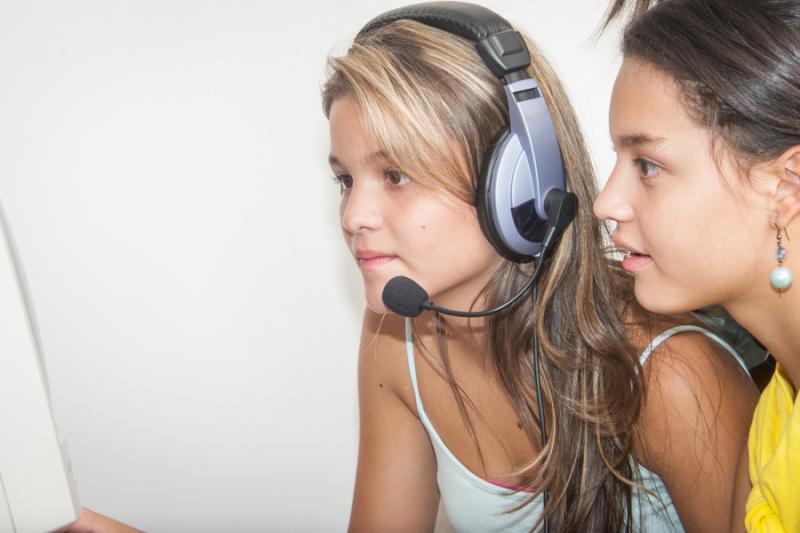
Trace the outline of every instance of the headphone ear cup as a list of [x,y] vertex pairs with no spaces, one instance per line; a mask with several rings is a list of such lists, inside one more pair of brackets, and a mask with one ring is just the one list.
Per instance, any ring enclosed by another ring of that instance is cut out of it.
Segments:
[[508,246],[501,236],[498,214],[495,207],[495,197],[499,194],[510,198],[511,190],[498,191],[498,182],[497,175],[500,167],[499,163],[504,154],[507,156],[507,144],[512,138],[508,126],[504,126],[495,137],[487,149],[477,187],[476,207],[480,226],[486,238],[502,256],[512,261],[522,263],[532,261],[534,257],[520,254]]

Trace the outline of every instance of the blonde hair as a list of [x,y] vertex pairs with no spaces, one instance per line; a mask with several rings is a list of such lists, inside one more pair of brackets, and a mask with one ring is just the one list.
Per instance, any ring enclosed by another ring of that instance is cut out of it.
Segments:
[[[542,384],[549,436],[547,446],[519,472],[525,488],[546,487],[550,495],[544,511],[554,530],[587,531],[625,530],[631,528],[631,445],[634,422],[638,419],[643,391],[636,354],[626,336],[622,318],[627,303],[634,301],[630,281],[603,252],[604,228],[591,213],[592,202],[597,193],[595,177],[575,114],[555,73],[532,42],[527,40],[533,63],[528,72],[538,83],[555,124],[567,176],[567,188],[579,197],[579,212],[545,269],[536,309],[527,298],[510,311],[486,320],[488,343],[492,358],[532,444],[538,446],[539,423],[531,360],[532,341],[530,333],[535,327],[542,346]],[[400,20],[359,36],[345,56],[329,59],[330,75],[323,89],[323,108],[327,116],[336,98],[352,97],[361,110],[363,123],[386,153],[387,158],[418,182],[474,204],[483,155],[506,123],[508,111],[502,84],[485,66],[470,41],[414,21]],[[489,305],[500,303],[522,287],[531,274],[531,266],[504,260],[481,294]],[[440,348],[448,381],[477,446],[462,392],[450,373],[444,339],[440,336]]]
[[486,131],[496,132],[504,122],[506,111],[501,104],[502,92],[495,77],[486,69],[472,69],[476,55],[473,44],[412,21],[398,21],[391,25],[391,39],[386,41],[386,30],[372,32],[354,43],[346,56],[329,60],[333,73],[325,86],[323,106],[327,116],[334,100],[343,95],[354,98],[363,115],[365,125],[387,153],[387,157],[420,183],[445,189],[465,201],[474,202],[475,178],[486,144]]

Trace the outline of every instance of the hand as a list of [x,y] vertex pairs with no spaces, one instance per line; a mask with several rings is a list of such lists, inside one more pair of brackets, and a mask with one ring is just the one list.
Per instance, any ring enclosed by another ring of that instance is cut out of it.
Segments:
[[94,512],[84,507],[82,513],[78,521],[65,529],[59,531],[62,533],[145,533],[140,530],[134,528],[103,515]]

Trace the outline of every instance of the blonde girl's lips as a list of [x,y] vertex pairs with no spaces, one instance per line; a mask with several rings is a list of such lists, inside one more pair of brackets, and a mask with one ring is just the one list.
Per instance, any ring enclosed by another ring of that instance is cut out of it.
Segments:
[[629,272],[635,272],[649,265],[653,260],[650,255],[629,252],[624,258],[622,262],[622,268]]
[[358,257],[358,263],[360,270],[373,270],[393,261],[397,256],[385,255],[380,255],[378,256],[374,256]]

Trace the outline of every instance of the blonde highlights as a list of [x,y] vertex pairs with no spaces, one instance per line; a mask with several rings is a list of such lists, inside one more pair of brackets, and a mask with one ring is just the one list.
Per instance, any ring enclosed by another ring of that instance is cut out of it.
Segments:
[[[555,73],[532,42],[527,40],[532,59],[529,75],[536,79],[547,104],[558,136],[567,177],[567,188],[578,196],[580,211],[546,266],[539,288],[536,308],[527,298],[508,312],[486,319],[486,338],[491,357],[533,447],[540,448],[538,412],[531,359],[533,327],[541,344],[543,401],[547,414],[548,444],[518,473],[525,488],[548,488],[550,496],[544,511],[553,529],[560,531],[630,531],[633,426],[639,416],[643,387],[638,371],[638,357],[627,338],[623,317],[633,301],[631,282],[604,253],[605,229],[590,211],[597,192],[594,174],[575,113]],[[345,56],[330,59],[330,76],[323,89],[323,108],[327,116],[337,98],[352,97],[361,111],[363,123],[390,160],[418,182],[436,191],[444,190],[474,205],[481,164],[487,148],[506,123],[508,113],[503,86],[478,56],[473,43],[446,32],[403,19],[359,36]],[[489,307],[505,301],[529,280],[533,265],[503,261],[480,295]],[[444,371],[468,428],[472,429],[465,400],[448,367]],[[440,335],[440,350],[447,367],[446,345]]]
[[388,159],[399,166],[418,182],[433,188],[442,188],[467,202],[474,203],[475,179],[480,170],[479,165],[488,144],[485,132],[499,130],[505,119],[505,111],[502,105],[502,91],[493,75],[482,66],[472,43],[412,21],[399,21],[390,25],[389,29],[379,29],[356,41],[346,56],[330,60],[331,75],[323,91],[323,107],[327,116],[336,98],[344,96],[353,98],[361,111],[364,125],[386,152]]

